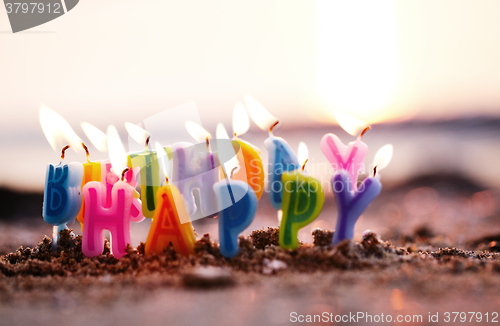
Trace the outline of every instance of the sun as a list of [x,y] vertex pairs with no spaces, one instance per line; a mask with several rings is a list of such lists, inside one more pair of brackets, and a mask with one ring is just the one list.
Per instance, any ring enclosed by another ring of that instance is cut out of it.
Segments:
[[389,0],[373,1],[351,1],[317,0],[317,7],[319,26],[319,59],[317,79],[318,87],[324,103],[324,109],[331,113],[335,110],[340,110],[369,123],[373,123],[397,118],[397,111],[390,105],[395,96],[399,70],[393,2]]

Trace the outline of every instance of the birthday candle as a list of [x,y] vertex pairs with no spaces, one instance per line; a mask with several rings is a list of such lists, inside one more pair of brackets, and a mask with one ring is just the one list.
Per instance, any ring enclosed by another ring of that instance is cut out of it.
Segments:
[[[91,162],[89,159],[89,152],[87,147],[82,143],[82,147],[85,149],[87,157],[87,162],[83,164],[83,178],[81,186],[83,194],[83,188],[86,183],[93,181],[101,181],[101,162]],[[80,223],[82,231],[83,231],[84,218],[85,204],[83,200],[80,211],[77,217],[77,219]]]
[[282,209],[282,194],[283,190],[282,179],[282,174],[287,171],[292,171],[301,167],[295,154],[286,141],[282,138],[274,136],[273,129],[278,125],[279,121],[272,115],[256,100],[249,96],[245,96],[245,102],[252,120],[263,130],[269,129],[269,136],[264,142],[269,154],[268,189],[271,203],[274,208],[278,210]]
[[271,203],[276,210],[282,209],[282,204],[283,188],[282,177],[283,173],[296,170],[300,167],[297,157],[287,142],[282,138],[274,136],[272,132],[272,126],[269,131],[269,138],[266,139],[264,143],[269,153],[269,177],[268,186]]
[[[81,188],[83,173],[83,165],[75,162],[64,165],[61,161],[58,165],[48,164],[46,172],[46,179],[42,213],[44,220],[48,223],[53,225],[53,230],[52,249],[56,250],[60,230],[65,229],[67,223],[73,223],[81,208],[82,204],[82,193]],[[81,140],[64,118],[55,112],[46,107],[42,106],[39,113],[40,124],[45,135],[52,148],[55,150],[61,146],[61,141],[71,144],[64,147],[61,154],[61,160],[63,160],[65,155],[65,150],[71,146],[77,152],[81,145]]]
[[[57,247],[57,243],[59,235],[59,231],[66,228],[66,223],[73,223],[79,212],[82,206],[82,197],[81,186],[83,174],[83,168],[82,164],[75,162],[64,164],[61,161],[58,165],[48,164],[46,172],[46,179],[43,204],[43,209],[42,213],[44,221],[54,226],[52,245],[54,251]],[[64,159],[64,152],[70,146],[66,146],[62,151],[61,159]]]
[[366,123],[339,111],[334,113],[334,114],[340,126],[347,132],[352,135],[359,135],[355,142],[350,142],[346,147],[335,134],[325,134],[320,143],[321,150],[332,166],[335,171],[343,170],[348,171],[350,177],[351,187],[352,191],[357,189],[357,183],[358,173],[364,171],[364,166],[363,161],[368,152],[368,146],[360,140],[363,136],[370,128]]
[[257,197],[253,189],[245,182],[238,180],[232,180],[226,179],[216,183],[213,187],[216,194],[219,207],[219,231],[220,251],[223,256],[229,258],[236,256],[239,251],[238,238],[239,234],[247,228],[253,222],[257,208]]
[[[218,159],[214,155],[211,150],[210,134],[199,125],[191,121],[186,121],[185,125],[188,133],[200,143],[194,145],[187,142],[178,143],[171,146],[172,163],[173,178],[172,183],[176,185],[185,201],[187,211],[192,218],[198,209],[201,217],[215,217],[218,212],[216,199],[213,186],[219,179]],[[199,193],[200,207],[196,207],[195,200],[193,194],[194,189],[198,189]]]
[[[111,207],[112,199],[112,191],[114,184],[120,180],[120,179],[116,174],[112,172],[112,164],[109,160],[101,162],[101,181],[105,186],[106,190],[103,195],[103,203],[104,207]],[[140,168],[137,166],[135,170],[129,169],[124,175],[124,181],[128,183],[134,190],[131,211],[131,216],[139,218],[143,216],[142,211],[142,202],[139,194],[135,189],[137,182],[134,171],[136,171]]]
[[157,193],[157,206],[146,242],[145,249],[147,255],[154,253],[161,254],[171,243],[175,251],[186,256],[194,254],[194,247],[196,240],[193,228],[184,205],[184,201],[176,186],[168,184],[159,189]]
[[283,173],[282,177],[283,189],[283,213],[280,225],[279,239],[279,243],[282,248],[289,249],[294,249],[298,247],[298,233],[300,229],[313,222],[321,212],[324,202],[324,193],[320,182],[316,179],[307,175],[304,170],[307,159],[304,159],[304,163],[302,170],[296,170]]
[[[146,142],[146,150],[142,152],[131,154],[128,157],[127,165],[132,168],[140,167],[140,176],[142,203],[142,212],[145,217],[153,217],[154,215],[156,204],[156,194],[161,186],[160,181],[159,166],[156,152],[148,150],[148,145]],[[147,141],[149,141],[149,136]]]
[[134,196],[134,189],[127,183],[123,181],[118,181],[113,185],[111,207],[105,207],[103,200],[106,189],[103,183],[94,181],[87,183],[84,187],[84,198],[86,207],[85,212],[85,220],[82,241],[82,252],[88,257],[98,256],[103,252],[104,246],[104,230],[109,230],[111,237],[111,252],[116,258],[120,258],[126,254],[126,245],[131,243],[130,238],[130,221],[139,222],[143,220],[144,216],[132,217],[131,212],[132,203]]
[[368,177],[361,183],[358,192],[351,189],[351,183],[349,173],[341,170],[334,175],[331,181],[338,209],[338,215],[336,227],[332,241],[333,246],[345,239],[353,239],[355,224],[360,216],[374,199],[378,196],[382,188],[379,175],[372,177]]
[[200,209],[203,216],[209,216],[218,212],[216,198],[213,189],[213,184],[219,180],[218,169],[214,169],[214,159],[205,144],[178,143],[171,146],[172,156],[172,165],[173,175],[172,182],[178,189],[184,199],[189,215],[193,215],[197,210],[193,194],[193,189],[198,189],[200,198]]
[[221,122],[217,126],[217,142],[218,156],[221,163],[221,179],[223,179],[228,171],[232,171],[231,166],[238,166],[237,170],[232,176],[232,180],[240,180],[249,184],[255,191],[258,201],[263,193],[265,180],[264,169],[259,148],[239,138],[242,135],[249,129],[249,120],[247,111],[240,102],[235,105],[233,116],[233,131],[234,137],[231,141],[233,147],[226,153],[224,140],[230,140],[227,132]]
[[364,166],[363,161],[368,152],[368,147],[361,139],[364,132],[362,132],[355,142],[350,142],[346,147],[335,134],[328,134],[324,135],[321,141],[321,149],[324,154],[334,169],[336,171],[343,170],[348,171],[351,184],[351,189],[356,190],[357,186],[357,178],[359,171],[364,171]]

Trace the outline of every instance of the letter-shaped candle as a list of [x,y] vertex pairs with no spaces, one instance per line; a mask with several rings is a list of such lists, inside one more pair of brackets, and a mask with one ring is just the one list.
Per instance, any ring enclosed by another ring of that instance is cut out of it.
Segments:
[[[234,108],[233,115],[233,131],[234,137],[232,141],[234,151],[239,167],[238,171],[235,172],[232,177],[233,180],[240,180],[248,183],[254,190],[258,200],[259,200],[263,192],[265,178],[260,149],[249,143],[239,138],[242,135],[248,131],[250,123],[247,111],[242,103],[237,103]],[[227,132],[222,124],[220,122],[217,126],[217,138],[220,142],[221,139],[229,139]],[[219,160],[227,159],[222,155],[220,146],[218,149],[218,154]],[[225,178],[225,173],[221,168],[222,179]],[[222,164],[226,164],[229,162],[222,162]],[[226,165],[226,171],[228,168]]]
[[201,212],[204,216],[209,216],[218,212],[216,199],[213,186],[219,179],[219,169],[215,169],[213,155],[209,151],[205,144],[201,143],[196,145],[189,143],[178,143],[171,146],[173,161],[173,178],[172,182],[178,189],[184,199],[189,215],[193,215],[197,209],[193,194],[195,188],[199,188]]
[[350,188],[352,184],[350,180],[350,174],[346,171],[338,171],[332,178],[332,188],[335,194],[335,198],[338,209],[338,217],[336,227],[332,241],[333,246],[345,239],[353,239],[355,224],[360,216],[374,199],[378,196],[382,188],[379,175],[372,177],[367,177],[360,185],[359,190],[355,191]]
[[140,222],[145,218],[141,215],[134,218],[131,214],[132,203],[134,196],[134,189],[127,183],[123,181],[117,181],[113,186],[111,198],[111,207],[105,207],[104,202],[106,187],[103,183],[94,181],[88,183],[84,186],[85,214],[85,220],[82,241],[82,252],[88,257],[98,256],[103,252],[104,246],[104,229],[109,230],[111,235],[111,252],[117,258],[121,258],[126,252],[126,247],[130,242],[130,222]]
[[142,152],[129,155],[127,165],[132,168],[140,167],[141,198],[142,202],[142,212],[144,216],[150,218],[154,216],[156,205],[156,192],[160,189],[161,185],[158,160],[156,152],[147,150]]
[[264,143],[268,151],[269,157],[269,172],[268,189],[272,206],[279,211],[282,206],[282,181],[281,177],[283,172],[297,170],[300,166],[297,157],[288,144],[284,139],[273,135],[273,128],[279,124],[278,119],[268,112],[261,103],[249,96],[245,96],[245,103],[251,118],[262,130],[269,130],[269,136]]
[[[88,149],[82,142],[82,145],[85,150],[87,154],[87,162],[83,164],[83,178],[81,186],[83,194],[83,188],[86,183],[93,181],[101,181],[101,162],[91,162],[89,159],[89,154]],[[85,204],[83,200],[80,211],[76,219],[80,222],[82,231],[83,231]]]
[[[112,201],[112,190],[115,183],[119,180],[118,176],[111,171],[112,165],[110,161],[102,161],[101,164],[101,173],[102,177],[101,181],[105,186],[106,191],[105,191],[103,200],[103,204],[105,208],[111,207]],[[132,202],[131,213],[132,217],[136,217],[139,218],[143,216],[141,208],[142,204],[141,200],[139,198],[140,196],[135,189],[137,182],[135,176],[134,170],[130,169],[124,174],[124,179],[134,190],[134,198]],[[137,171],[139,168],[136,168]]]
[[284,172],[282,176],[283,188],[283,213],[280,226],[279,239],[279,243],[282,248],[289,249],[294,249],[298,247],[298,234],[299,230],[314,221],[321,212],[324,202],[324,193],[320,182],[315,178],[305,175],[298,170],[288,172]]
[[269,179],[268,181],[270,200],[273,207],[278,210],[282,209],[282,196],[283,192],[282,175],[284,172],[296,170],[300,167],[297,157],[287,142],[282,138],[274,136],[272,132],[272,126],[269,131],[269,138],[266,139],[264,143],[269,153]]
[[350,177],[352,190],[357,190],[357,182],[358,172],[364,170],[364,166],[363,161],[368,152],[368,148],[366,144],[360,140],[363,134],[367,129],[365,129],[357,139],[355,142],[350,142],[346,147],[335,134],[328,134],[324,135],[320,143],[321,149],[324,154],[336,172],[342,170],[348,171]]
[[[257,197],[258,201],[262,195],[264,188],[264,180],[265,180],[263,164],[260,155],[260,150],[251,144],[235,137],[232,141],[237,143],[239,145],[233,146],[235,150],[239,147],[241,151],[242,155],[238,155],[237,156],[240,167],[244,167],[235,173],[232,178],[234,180],[246,181],[253,189]],[[242,156],[244,160],[239,159]]]
[[43,217],[44,221],[54,226],[52,245],[54,251],[57,247],[57,243],[59,235],[59,231],[66,228],[66,223],[73,223],[79,212],[82,206],[82,195],[81,186],[83,174],[83,167],[81,163],[74,162],[66,164],[60,163],[57,165],[47,164],[46,180],[43,205]]
[[217,199],[219,207],[219,231],[220,251],[223,256],[229,258],[236,256],[239,251],[238,238],[239,234],[247,228],[251,224],[254,219],[257,208],[257,197],[252,187],[245,182],[238,180],[231,180],[227,179],[218,182],[213,186],[214,190],[217,195]]
[[154,253],[160,254],[172,243],[174,250],[179,253],[186,256],[194,254],[194,247],[196,240],[191,222],[186,222],[182,224],[182,221],[189,221],[189,217],[186,212],[183,199],[180,194],[178,189],[173,185],[168,184],[159,189],[157,193],[157,206],[146,242],[145,249],[147,255]]

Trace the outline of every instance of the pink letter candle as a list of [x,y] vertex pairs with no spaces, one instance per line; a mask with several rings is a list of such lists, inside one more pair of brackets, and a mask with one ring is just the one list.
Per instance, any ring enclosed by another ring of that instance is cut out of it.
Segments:
[[85,220],[82,241],[82,250],[85,255],[89,257],[98,256],[103,252],[104,244],[104,229],[109,230],[111,235],[111,252],[117,258],[121,258],[126,252],[127,244],[130,244],[130,222],[140,222],[145,218],[141,215],[137,217],[132,217],[131,212],[132,204],[134,197],[134,189],[127,183],[123,181],[117,181],[113,186],[112,190],[110,207],[105,207],[104,202],[106,187],[103,183],[97,182],[89,182],[84,187],[84,198],[86,207],[85,212]]
[[367,129],[365,129],[357,139],[355,142],[350,142],[346,147],[336,135],[330,133],[323,136],[320,145],[322,151],[332,166],[336,171],[343,170],[347,171],[349,174],[352,190],[357,190],[357,182],[358,172],[364,170],[364,166],[363,161],[368,152],[368,148],[366,144],[360,140],[363,134]]

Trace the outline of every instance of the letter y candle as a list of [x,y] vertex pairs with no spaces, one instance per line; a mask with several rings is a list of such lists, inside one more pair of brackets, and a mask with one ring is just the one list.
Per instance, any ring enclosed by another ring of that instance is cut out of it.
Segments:
[[359,190],[355,191],[350,188],[351,183],[349,173],[341,170],[334,175],[331,180],[336,202],[338,209],[338,214],[337,223],[332,241],[332,245],[336,245],[345,239],[353,239],[355,224],[360,216],[370,204],[379,194],[382,188],[379,176],[371,177],[366,178],[360,185]]

